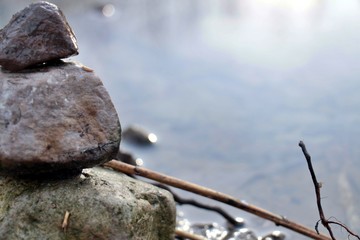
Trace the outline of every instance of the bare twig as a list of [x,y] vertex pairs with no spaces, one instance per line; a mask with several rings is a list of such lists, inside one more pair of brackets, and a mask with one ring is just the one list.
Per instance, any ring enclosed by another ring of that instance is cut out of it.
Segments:
[[[320,183],[317,181],[315,173],[312,166],[311,157],[307,151],[305,144],[304,145],[303,141],[300,141],[299,144],[300,148],[301,148],[307,162],[308,166],[311,176],[314,186],[316,195],[317,205],[320,218],[322,224],[328,231],[331,237],[331,238],[335,240],[332,230],[326,218],[325,218],[321,203],[320,187]],[[318,229],[316,226],[315,228],[318,233]]]
[[177,229],[176,228],[175,233],[177,236],[192,240],[206,240],[206,238],[202,236],[194,234],[184,231]]
[[283,216],[272,213],[268,211],[235,198],[229,195],[219,192],[213,190],[196,184],[184,181],[183,180],[168,176],[140,167],[127,164],[114,160],[111,161],[106,163],[105,162],[104,166],[112,168],[115,170],[128,174],[134,174],[157,181],[168,185],[201,195],[205,197],[213,199],[243,210],[273,222],[277,225],[282,226],[299,233],[314,239],[325,240],[331,239],[325,235],[316,233],[315,231],[297,223],[289,220]]
[[335,238],[331,228],[329,224],[334,224],[338,225],[342,227],[351,235],[359,239],[360,239],[358,235],[355,234],[343,224],[338,222],[326,220],[322,207],[321,202],[321,198],[320,189],[322,184],[318,182],[313,168],[312,166],[311,157],[306,148],[305,144],[301,140],[299,143],[300,148],[301,148],[307,162],[308,166],[314,186],[316,195],[317,205],[320,218],[320,220],[316,223],[315,228],[315,229],[318,233],[318,225],[319,221],[321,222],[323,226],[327,229],[332,239],[334,240],[337,238]]
[[238,221],[224,210],[222,208],[215,206],[211,206],[197,201],[193,199],[186,199],[181,197],[177,194],[172,191],[168,186],[161,184],[157,183],[153,183],[153,185],[158,186],[156,187],[162,188],[168,191],[173,195],[175,202],[179,204],[180,205],[191,205],[199,208],[208,210],[216,212],[222,216],[226,219],[228,223],[235,227],[239,227],[243,225],[244,223]]
[[345,225],[344,224],[337,221],[328,221],[329,224],[333,224],[338,225],[343,228],[352,236],[357,237],[355,238],[360,239],[359,235],[358,235],[354,233]]
[[69,223],[70,212],[66,211],[64,217],[62,224],[62,227],[63,231],[66,231],[67,228]]

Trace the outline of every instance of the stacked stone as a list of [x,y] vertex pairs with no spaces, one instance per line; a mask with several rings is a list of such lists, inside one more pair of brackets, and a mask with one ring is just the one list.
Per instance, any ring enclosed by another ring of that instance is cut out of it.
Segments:
[[78,48],[76,38],[63,13],[59,10],[57,6],[46,2],[40,2],[31,5],[20,12],[16,13],[9,22],[0,32],[0,65],[5,69],[12,71],[18,71],[34,65],[41,64],[78,54]]
[[40,2],[31,5],[13,16],[10,22],[0,32],[0,123],[0,239],[152,239],[160,240],[171,239],[175,228],[175,204],[170,193],[145,183],[105,169],[97,168],[86,169],[115,158],[118,152],[121,138],[121,128],[118,116],[109,96],[101,81],[90,69],[71,62],[64,62],[59,60],[78,53],[75,35],[61,12],[55,5],[45,2]]
[[31,5],[13,16],[9,23],[0,32],[0,64],[2,68],[0,76],[0,171],[17,175],[52,175],[56,172],[59,176],[71,173],[79,173],[82,169],[103,163],[115,157],[118,151],[121,137],[121,128],[117,113],[107,92],[99,78],[89,69],[70,62],[63,62],[59,60],[78,53],[76,38],[64,15],[57,6],[46,2],[39,2]]

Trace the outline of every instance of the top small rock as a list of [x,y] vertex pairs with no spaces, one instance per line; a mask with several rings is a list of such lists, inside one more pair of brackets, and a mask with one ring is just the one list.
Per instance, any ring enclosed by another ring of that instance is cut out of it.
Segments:
[[15,14],[10,21],[0,32],[0,64],[5,69],[12,71],[18,71],[33,65],[40,64],[49,61],[64,58],[78,54],[78,48],[75,36],[65,17],[56,5],[46,2],[38,2],[30,5],[21,11]]

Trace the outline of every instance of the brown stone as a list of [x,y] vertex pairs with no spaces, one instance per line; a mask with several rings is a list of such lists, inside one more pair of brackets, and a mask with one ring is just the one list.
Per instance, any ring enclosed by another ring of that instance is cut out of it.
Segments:
[[44,2],[39,2],[30,5],[26,8],[14,15],[10,21],[0,32],[0,64],[4,68],[11,71],[18,71],[33,65],[40,64],[49,61],[64,58],[78,54],[78,49],[75,36],[65,17],[55,4]]
[[31,175],[46,174],[56,172],[74,172],[103,163],[115,157],[118,151],[121,137],[121,129],[117,113],[108,94],[101,81],[94,73],[72,63],[62,63],[55,66],[45,66],[32,71],[28,70],[20,73],[0,72],[0,171],[23,175]]

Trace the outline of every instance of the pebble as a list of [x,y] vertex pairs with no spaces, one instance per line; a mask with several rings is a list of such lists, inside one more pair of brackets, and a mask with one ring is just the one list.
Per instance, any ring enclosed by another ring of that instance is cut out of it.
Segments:
[[285,234],[277,230],[263,236],[256,235],[254,231],[246,227],[245,220],[241,218],[242,219],[238,221],[243,224],[239,227],[235,227],[228,224],[225,226],[215,223],[202,224],[192,223],[185,217],[184,213],[178,210],[177,213],[177,221],[176,228],[186,232],[192,233],[210,240],[285,240],[286,238]]

